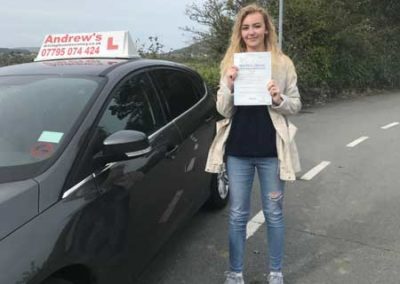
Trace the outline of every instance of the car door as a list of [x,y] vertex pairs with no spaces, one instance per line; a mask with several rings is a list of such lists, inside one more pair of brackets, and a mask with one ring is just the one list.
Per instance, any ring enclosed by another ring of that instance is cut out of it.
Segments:
[[140,131],[148,135],[152,151],[147,155],[129,160],[103,165],[95,165],[95,180],[101,194],[101,214],[107,212],[110,225],[110,230],[119,231],[122,236],[118,242],[127,244],[121,246],[121,250],[126,253],[125,257],[132,269],[132,276],[136,275],[153,255],[185,216],[189,204],[183,193],[181,183],[181,173],[183,166],[180,159],[175,158],[179,150],[182,140],[176,125],[167,122],[159,99],[146,72],[142,72],[130,75],[117,85],[96,126],[96,133],[91,144],[93,161],[101,155],[102,143],[107,136],[120,130],[135,130]]
[[157,83],[158,89],[162,96],[166,102],[167,116],[169,120],[173,120],[179,130],[183,140],[180,151],[179,157],[184,165],[184,169],[181,179],[183,183],[183,189],[188,195],[192,203],[192,210],[194,211],[198,209],[209,195],[210,189],[211,175],[204,171],[208,150],[215,133],[215,116],[214,107],[215,103],[211,96],[207,94],[204,83],[198,75],[188,70],[184,70],[171,68],[159,68],[151,72]]

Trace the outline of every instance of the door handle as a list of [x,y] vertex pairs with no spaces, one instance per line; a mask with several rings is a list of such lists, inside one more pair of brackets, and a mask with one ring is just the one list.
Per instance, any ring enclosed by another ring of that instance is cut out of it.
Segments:
[[167,150],[166,154],[164,155],[168,158],[173,159],[175,158],[175,155],[178,149],[179,149],[179,145],[175,145],[175,146],[168,147]]

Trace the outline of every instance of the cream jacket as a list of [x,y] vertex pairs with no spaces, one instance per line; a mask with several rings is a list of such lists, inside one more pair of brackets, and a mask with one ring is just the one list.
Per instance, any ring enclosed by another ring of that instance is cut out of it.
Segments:
[[[272,79],[276,81],[280,89],[283,100],[281,104],[277,106],[274,105],[266,107],[270,115],[273,124],[276,130],[276,142],[278,158],[280,163],[280,176],[281,180],[292,181],[296,180],[295,173],[300,171],[300,166],[297,148],[294,139],[297,129],[285,116],[296,114],[301,108],[301,103],[300,96],[297,85],[297,77],[294,65],[290,59],[285,55],[272,55]],[[217,173],[223,171],[225,146],[230,130],[232,119],[235,112],[235,107],[233,103],[233,95],[225,82],[221,80],[219,89],[217,93],[217,104],[216,102],[217,111],[225,118],[217,122],[216,129],[216,135],[210,147],[205,171],[213,173]]]

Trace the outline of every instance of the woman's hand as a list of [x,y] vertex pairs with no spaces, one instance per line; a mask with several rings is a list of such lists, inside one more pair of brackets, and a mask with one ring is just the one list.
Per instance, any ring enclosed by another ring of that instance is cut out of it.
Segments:
[[281,92],[279,87],[274,80],[272,80],[267,84],[267,88],[272,98],[272,101],[274,105],[279,105],[281,104],[283,100],[281,96]]
[[225,77],[225,82],[226,82],[228,87],[231,91],[232,93],[233,89],[234,81],[236,79],[238,72],[239,69],[235,66],[233,66],[228,69],[226,74]]

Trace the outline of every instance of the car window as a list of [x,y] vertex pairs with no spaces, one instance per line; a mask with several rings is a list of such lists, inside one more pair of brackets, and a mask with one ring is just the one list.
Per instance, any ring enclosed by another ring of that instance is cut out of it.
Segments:
[[146,73],[141,73],[129,77],[120,84],[113,93],[111,101],[107,106],[98,126],[103,131],[105,136],[107,136],[120,130],[137,130],[149,135],[158,129],[163,126],[163,114],[156,94]]
[[166,100],[168,110],[170,115],[170,120],[178,116],[187,110],[195,104],[201,97],[200,91],[198,87],[193,80],[189,74],[183,71],[172,69],[159,69],[152,71],[152,73],[157,82],[161,92]]
[[83,78],[44,76],[18,76],[0,77],[0,167],[15,167],[29,165],[44,161],[55,155],[75,124],[93,95],[99,86],[100,78]]

